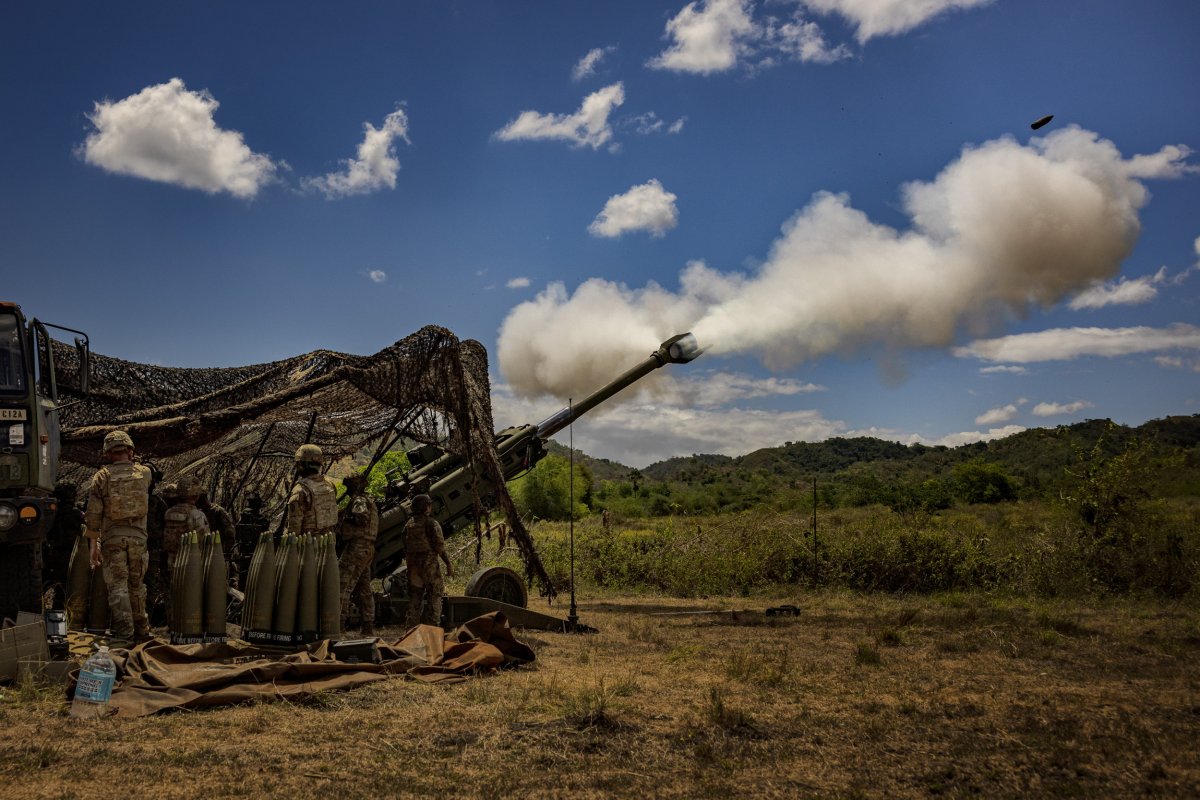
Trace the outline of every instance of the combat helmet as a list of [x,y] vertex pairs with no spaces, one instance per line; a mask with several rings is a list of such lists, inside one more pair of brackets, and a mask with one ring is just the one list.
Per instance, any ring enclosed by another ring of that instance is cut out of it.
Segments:
[[104,438],[102,448],[102,452],[106,454],[112,450],[122,447],[133,449],[134,445],[132,440],[128,433],[122,430],[112,430]]
[[426,494],[418,494],[412,498],[411,504],[413,513],[419,514],[424,513],[432,507],[432,500],[430,496]]
[[195,475],[184,475],[179,478],[176,484],[176,496],[179,498],[197,497],[202,494],[205,490],[200,481]]
[[352,488],[350,487],[361,488],[367,484],[367,477],[365,473],[359,472],[354,472],[342,479],[343,485],[350,489]]
[[324,458],[322,449],[317,444],[303,444],[297,449],[294,459],[296,464],[314,464],[319,465]]

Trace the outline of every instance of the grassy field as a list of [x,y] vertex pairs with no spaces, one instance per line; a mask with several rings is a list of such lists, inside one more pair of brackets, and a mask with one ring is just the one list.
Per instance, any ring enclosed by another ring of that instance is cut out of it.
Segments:
[[[538,654],[536,664],[452,685],[430,686],[399,678],[345,693],[319,695],[303,703],[275,703],[135,719],[80,723],[66,717],[61,693],[31,685],[0,688],[0,796],[17,798],[194,797],[304,796],[319,793],[344,797],[681,797],[1128,796],[1200,797],[1200,669],[1200,608],[1179,601],[1007,599],[978,592],[909,596],[823,591],[690,600],[589,594],[579,609],[583,620],[601,629],[597,635],[522,633]],[[760,611],[781,602],[799,605],[799,617],[765,617]],[[685,614],[697,610],[740,609],[743,613]]]

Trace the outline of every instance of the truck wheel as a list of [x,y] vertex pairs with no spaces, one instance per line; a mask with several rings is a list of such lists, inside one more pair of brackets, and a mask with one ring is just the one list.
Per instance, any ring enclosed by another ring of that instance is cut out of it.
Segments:
[[18,611],[42,612],[41,585],[41,563],[40,542],[33,544],[0,545],[0,617],[15,618]]
[[507,567],[496,566],[482,569],[474,574],[466,584],[464,595],[490,599],[520,607],[526,607],[528,598],[525,582],[518,573]]

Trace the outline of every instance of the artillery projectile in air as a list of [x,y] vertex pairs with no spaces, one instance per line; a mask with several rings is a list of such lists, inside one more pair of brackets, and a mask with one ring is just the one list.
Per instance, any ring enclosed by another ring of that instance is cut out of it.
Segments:
[[1031,123],[1030,127],[1034,130],[1038,130],[1048,124],[1052,120],[1054,115],[1046,115]]

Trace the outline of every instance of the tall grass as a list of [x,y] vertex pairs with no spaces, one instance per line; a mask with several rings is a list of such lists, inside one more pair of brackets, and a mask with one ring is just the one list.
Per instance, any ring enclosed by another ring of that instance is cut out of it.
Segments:
[[[675,516],[614,522],[608,531],[594,517],[575,523],[576,585],[623,591],[649,591],[678,596],[731,595],[788,585],[915,593],[958,590],[999,589],[1042,596],[1080,596],[1110,593],[1155,592],[1177,596],[1200,596],[1200,499],[1183,498],[1157,501],[1147,523],[1119,547],[1097,541],[1059,506],[1030,502],[957,508],[923,519],[904,518],[884,508],[839,509],[819,514],[815,541],[809,515],[761,510],[702,517]],[[564,588],[570,579],[568,525],[542,522],[531,529],[550,576]],[[515,552],[492,555],[488,563],[505,563],[520,570]],[[475,564],[463,564],[462,573],[471,574]]]

